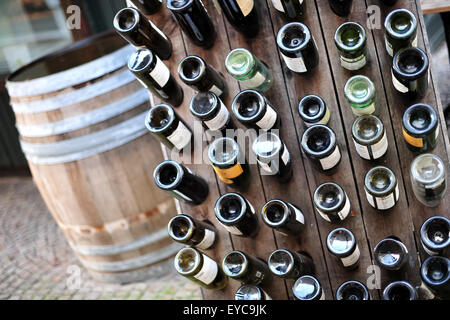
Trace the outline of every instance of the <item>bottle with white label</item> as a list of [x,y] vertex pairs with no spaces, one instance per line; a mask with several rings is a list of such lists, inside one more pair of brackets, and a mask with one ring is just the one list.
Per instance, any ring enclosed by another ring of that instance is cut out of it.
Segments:
[[347,195],[343,189],[338,184],[331,182],[327,182],[322,184],[315,190],[313,199],[316,210],[323,219],[331,223],[338,223],[345,219],[349,214],[351,210],[351,206],[350,201]]
[[374,256],[375,260],[381,268],[388,270],[399,270],[408,263],[409,257],[408,250],[404,244],[398,238],[394,236],[390,236],[380,241],[375,247],[374,252]]
[[186,57],[181,60],[178,66],[178,75],[183,82],[193,88],[198,92],[212,92],[218,96],[220,96],[224,94],[226,90],[226,82],[221,73],[211,66],[209,65],[199,56],[192,55]]
[[188,247],[180,250],[177,254],[174,260],[174,265],[177,272],[181,275],[206,289],[212,289],[219,290],[224,288],[228,283],[228,279],[216,262],[206,255],[194,248]]
[[258,217],[252,205],[239,193],[226,193],[217,200],[214,208],[215,216],[224,228],[233,235],[244,237],[255,237],[259,231]]
[[258,34],[259,28],[259,20],[256,6],[259,0],[215,0],[219,5],[224,15],[232,26],[238,31],[248,38],[253,38]]
[[340,285],[336,292],[336,300],[343,300],[356,301],[371,300],[371,297],[369,291],[366,286],[362,283],[354,280],[350,280],[345,282]]
[[298,107],[298,112],[306,127],[309,127],[315,124],[320,124],[327,125],[330,119],[330,111],[321,97],[316,95],[307,95],[300,100]]
[[420,99],[424,97],[428,89],[429,75],[429,60],[427,55],[421,48],[405,48],[407,49],[402,49],[395,54],[392,67],[392,81],[396,90],[403,95],[408,97],[413,100]]
[[407,145],[410,150],[416,153],[422,153],[431,151],[436,147],[440,128],[439,129],[439,124],[437,112],[429,105],[421,103],[410,106],[404,113],[402,121],[403,133],[404,138]]
[[420,234],[421,240],[422,245],[427,254],[432,255],[438,255],[448,257],[450,257],[450,220],[443,216],[434,216],[427,219],[423,224],[420,230]]
[[183,102],[183,91],[182,89],[171,74],[168,68],[161,59],[150,50],[146,49],[140,49],[131,55],[128,61],[128,69],[132,72],[142,85],[154,93],[159,98],[165,102],[170,104],[175,107],[177,107]]
[[443,300],[447,300],[450,299],[450,259],[446,257],[438,256],[433,256],[427,258],[423,263],[421,267],[421,277],[423,282],[433,293],[437,297]]
[[233,130],[236,128],[233,121],[230,113],[224,104],[218,96],[212,92],[199,92],[192,97],[190,104],[190,110],[192,115],[196,118],[201,121],[205,129],[213,131],[221,131],[224,136],[226,136],[228,130]]
[[234,250],[228,253],[225,256],[222,263],[222,268],[225,274],[230,278],[239,281],[243,284],[258,285],[262,285],[267,282],[270,277],[269,269],[266,262],[256,257],[254,257],[241,251]]
[[417,291],[409,282],[405,281],[396,281],[387,285],[383,291],[382,298],[384,300],[401,301],[418,300],[419,296]]
[[305,227],[305,218],[301,210],[296,207],[290,203],[278,199],[274,199],[269,201],[261,208],[261,213],[263,220],[269,227],[273,228],[281,233],[285,235],[291,235],[297,237],[301,235]]
[[229,74],[247,88],[257,90],[264,92],[269,90],[273,82],[273,77],[272,73],[264,62],[261,61],[248,50],[243,48],[238,48],[231,51],[227,56],[225,62],[225,66]]
[[217,241],[217,234],[216,230],[212,224],[206,221],[200,221],[185,214],[178,214],[171,219],[168,224],[168,232],[170,236],[174,241],[203,250],[207,250],[213,248]]
[[367,76],[357,75],[350,78],[346,83],[344,89],[344,93],[354,115],[358,116],[368,114],[378,114],[376,103],[375,85]]
[[250,300],[261,301],[272,300],[272,299],[263,289],[258,286],[252,285],[243,285],[236,291],[235,296],[235,300]]
[[335,43],[339,52],[341,65],[345,69],[352,71],[360,70],[366,65],[368,60],[367,49],[367,36],[364,27],[358,23],[354,22],[345,22],[339,26],[335,33]]
[[305,24],[298,22],[292,22],[285,25],[278,31],[277,38],[277,45],[282,55],[284,61],[289,70],[298,73],[305,73],[314,69],[319,64],[319,57],[317,48],[313,37],[309,29]]
[[417,47],[417,21],[415,15],[410,11],[406,9],[397,9],[390,12],[387,16],[384,23],[385,29],[385,43],[387,52],[392,57],[401,49],[411,47]]
[[338,165],[341,159],[341,155],[334,131],[330,128],[324,125],[313,125],[306,130],[303,134],[301,143],[301,147],[306,156],[310,159],[319,170],[323,172],[332,172]]
[[157,13],[160,9],[162,5],[162,0],[127,0],[127,6],[131,7],[131,5],[135,7],[145,15],[151,15]]
[[193,141],[192,143],[193,136],[192,132],[182,119],[178,116],[170,105],[164,104],[158,104],[151,108],[148,113],[145,120],[145,124],[148,130],[157,138],[170,150],[175,149],[179,151],[190,151],[193,147]]
[[299,300],[325,300],[325,294],[319,281],[314,277],[310,275],[306,275],[297,279],[292,288],[293,293],[294,295],[294,299]]
[[159,188],[167,192],[176,198],[189,204],[196,205],[203,203],[208,196],[209,190],[207,182],[202,178],[194,173],[184,166],[177,162],[172,160],[165,160],[156,167],[153,175],[155,183]]
[[301,276],[315,273],[315,267],[311,257],[304,252],[298,252],[292,251],[285,249],[278,249],[270,254],[268,261],[269,269],[274,275],[283,279],[297,279]]
[[388,142],[386,132],[382,121],[377,117],[373,115],[362,115],[364,116],[357,117],[353,123],[352,128],[352,137],[356,150],[360,157],[367,160],[376,160],[384,156],[388,149]]
[[337,257],[343,267],[347,270],[352,270],[358,267],[360,258],[360,251],[353,234],[351,231],[345,228],[338,228],[333,230],[328,234],[326,243],[328,251],[333,255]]
[[261,170],[261,175],[276,175],[281,183],[286,183],[293,177],[293,168],[290,154],[288,149],[279,136],[274,133],[269,131],[258,136],[253,143],[252,149],[256,156],[257,161]]
[[364,180],[364,186],[367,200],[372,207],[378,210],[389,210],[395,206],[399,199],[399,190],[397,178],[392,170],[384,166],[378,166],[369,170],[366,174]]
[[294,21],[303,20],[306,15],[306,2],[308,1],[302,0],[271,0],[272,4],[275,9],[282,14],[282,17],[290,21]]

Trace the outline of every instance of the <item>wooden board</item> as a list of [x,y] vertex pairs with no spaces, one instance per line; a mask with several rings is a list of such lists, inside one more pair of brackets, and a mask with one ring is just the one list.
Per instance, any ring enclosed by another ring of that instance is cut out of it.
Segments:
[[423,10],[423,14],[427,14],[445,12],[450,11],[450,2],[447,0],[421,0],[422,10]]

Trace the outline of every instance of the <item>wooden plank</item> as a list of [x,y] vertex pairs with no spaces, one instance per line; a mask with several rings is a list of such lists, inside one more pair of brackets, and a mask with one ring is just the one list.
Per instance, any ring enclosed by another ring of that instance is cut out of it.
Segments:
[[446,0],[420,0],[421,3],[423,14],[428,14],[444,12],[450,11],[450,1]]

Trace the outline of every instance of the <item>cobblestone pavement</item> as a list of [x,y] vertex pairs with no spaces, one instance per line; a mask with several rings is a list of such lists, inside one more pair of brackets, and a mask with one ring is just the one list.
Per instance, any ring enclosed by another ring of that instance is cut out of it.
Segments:
[[[91,299],[202,299],[199,288],[184,278],[175,274],[174,270],[164,277],[140,283],[124,285],[106,284],[95,281],[89,275],[81,266],[47,209],[31,179],[32,178],[0,178],[0,299]],[[72,289],[69,280],[68,266],[78,266],[81,271],[80,289]]]

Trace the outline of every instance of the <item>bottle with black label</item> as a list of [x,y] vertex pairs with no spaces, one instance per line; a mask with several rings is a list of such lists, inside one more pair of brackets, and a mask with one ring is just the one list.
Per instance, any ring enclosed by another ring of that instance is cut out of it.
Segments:
[[447,189],[447,177],[445,165],[442,159],[438,156],[434,154],[423,154],[414,159],[411,165],[410,173],[413,191],[417,199],[423,204],[429,207],[434,207],[439,205],[445,194]]
[[408,262],[409,256],[408,251],[405,245],[396,237],[391,236],[382,240],[375,246],[374,253],[375,259],[379,266],[387,270],[399,270]]
[[421,240],[422,245],[427,254],[432,255],[438,255],[448,257],[450,257],[450,220],[443,216],[433,216],[426,220],[423,224],[420,230],[420,234]]
[[417,291],[409,282],[403,281],[396,281],[389,284],[384,290],[382,295],[382,299],[385,300],[399,301],[418,300],[419,296]]
[[367,160],[376,160],[384,156],[388,149],[388,142],[386,132],[382,121],[377,117],[373,115],[362,115],[364,116],[357,117],[353,123],[352,128],[352,138],[356,150],[360,157]]
[[206,289],[212,289],[219,290],[224,288],[228,283],[228,279],[215,261],[206,255],[194,248],[188,247],[180,250],[177,254],[174,260],[174,265],[177,272],[188,279]]
[[225,16],[231,25],[238,31],[244,35],[249,38],[253,38],[258,34],[259,28],[259,20],[256,6],[255,5],[255,0],[215,0],[219,4],[222,11]]
[[341,264],[345,269],[350,270],[357,268],[359,264],[360,256],[360,251],[353,234],[351,231],[345,228],[338,228],[333,230],[328,234],[327,239],[327,248],[330,253],[338,258]]
[[366,286],[362,283],[358,281],[351,280],[345,282],[341,284],[337,290],[336,295],[336,300],[362,301],[363,300],[371,300],[370,294]]
[[406,9],[396,9],[389,13],[385,20],[385,43],[388,54],[392,57],[401,49],[411,47],[417,47],[417,22],[416,18],[412,12]]
[[378,166],[369,170],[366,174],[364,180],[364,186],[367,200],[372,207],[378,210],[388,210],[394,207],[398,201],[399,197],[399,190],[397,178],[392,170],[384,166]]
[[346,83],[344,89],[344,93],[354,115],[358,116],[362,115],[371,114],[377,114],[378,112],[376,104],[376,98],[375,85],[367,76],[357,75],[350,78]]
[[117,33],[127,41],[137,48],[144,48],[152,50],[157,56],[163,60],[169,59],[172,53],[172,44],[168,37],[156,26],[141,13],[137,10],[133,8],[124,8],[117,13],[113,21],[114,27]]
[[192,97],[190,104],[190,110],[192,115],[196,118],[200,120],[205,128],[214,131],[221,131],[225,136],[227,129],[236,129],[234,124],[230,113],[222,101],[217,95],[212,92],[199,92]]
[[177,199],[193,205],[197,205],[203,203],[207,197],[209,190],[207,182],[202,178],[200,176],[196,175],[186,167],[175,161],[171,160],[165,160],[156,167],[153,175],[155,183],[159,188],[167,192]]
[[192,55],[186,57],[181,60],[178,66],[178,73],[181,80],[186,84],[192,87],[198,92],[212,92],[220,97],[226,90],[226,84],[225,80],[219,71],[209,65],[199,56]]
[[263,289],[258,286],[252,285],[243,285],[236,291],[235,296],[235,300],[252,300],[259,301],[272,300],[272,299]]
[[282,183],[287,183],[292,178],[293,172],[292,162],[289,151],[279,136],[272,132],[265,132],[257,137],[253,143],[252,149],[256,156],[256,159],[261,169],[261,175],[276,175]]
[[128,7],[133,7],[133,6],[140,11],[145,15],[151,15],[157,13],[161,8],[162,4],[162,0],[127,0],[126,2]]
[[325,293],[323,290],[321,285],[318,280],[314,277],[310,275],[306,275],[297,279],[292,288],[293,293],[296,300],[325,300]]
[[341,65],[345,69],[352,71],[361,70],[367,63],[368,60],[366,44],[367,46],[367,36],[364,27],[358,23],[354,22],[345,22],[338,27],[335,34],[335,43],[339,52]]
[[262,217],[264,222],[270,227],[285,235],[291,235],[297,237],[301,234],[305,227],[305,218],[301,210],[296,207],[290,203],[278,199],[274,199],[269,201],[262,207],[261,212]]
[[225,256],[222,263],[222,268],[225,274],[232,279],[239,281],[243,284],[260,285],[264,284],[270,276],[270,273],[266,262],[258,258],[249,255],[241,251],[234,250],[228,253]]
[[167,0],[167,7],[171,12],[173,16],[183,31],[191,40],[196,45],[208,49],[212,47],[217,36],[214,25],[209,16],[201,0]]
[[353,0],[328,0],[331,8],[334,13],[339,16],[344,17],[348,16],[350,14],[352,7]]
[[407,96],[412,99],[420,99],[424,97],[428,89],[429,73],[428,71],[429,67],[429,60],[427,54],[422,49],[416,48],[405,48],[407,49],[402,49],[396,53],[393,60],[392,73],[392,79],[395,89],[402,94]]
[[403,135],[409,149],[414,152],[419,153],[427,152],[433,150],[436,146],[439,133],[439,123],[436,111],[430,106],[426,104],[420,103],[410,106],[405,112],[402,119]]
[[262,93],[256,90],[246,89],[237,94],[232,103],[232,110],[233,114],[241,123],[250,128],[266,130],[267,131],[275,128],[279,128],[281,120],[275,109]]
[[311,258],[304,253],[296,252],[285,249],[279,249],[271,253],[269,257],[268,262],[269,268],[272,273],[277,276],[284,279],[296,279],[301,276],[310,274],[314,274],[315,269],[314,264]]
[[216,230],[212,224],[206,221],[200,221],[185,214],[178,214],[169,221],[168,228],[168,232],[170,236],[174,241],[204,250],[212,249],[217,241],[217,234]]
[[308,1],[302,0],[271,0],[272,4],[275,9],[282,14],[284,18],[291,21],[294,20],[296,21],[305,19],[306,13],[306,2]]
[[331,170],[337,167],[341,159],[341,155],[334,131],[330,128],[324,125],[313,125],[306,130],[303,134],[301,143],[301,147],[306,156],[310,159],[319,170],[326,172]]
[[337,184],[332,182],[327,182],[322,184],[315,190],[313,199],[315,208],[322,218],[329,222],[334,223],[338,223],[346,218],[349,214],[351,210],[351,206],[350,201],[347,195],[343,189]]
[[450,299],[450,259],[446,257],[438,256],[433,256],[427,258],[423,263],[421,267],[421,277],[423,282],[434,294],[436,296],[443,300],[446,300]]
[[183,91],[171,74],[167,66],[161,61],[159,57],[150,50],[146,49],[140,49],[131,55],[128,62],[128,68],[133,73],[143,86],[150,90],[159,98],[177,108],[183,101]]
[[259,225],[257,215],[252,205],[241,195],[237,193],[228,193],[221,196],[216,202],[214,209],[216,217],[222,226],[229,232],[234,235],[244,237],[255,237],[259,231]]
[[300,100],[298,107],[298,112],[305,125],[309,127],[315,124],[320,124],[327,125],[330,119],[330,111],[322,98],[316,95],[307,95]]
[[277,45],[281,53],[286,66],[292,71],[298,73],[305,73],[314,69],[318,65],[319,59],[318,51],[313,37],[309,29],[305,24],[297,22],[293,22],[283,26],[279,31],[277,35]]

